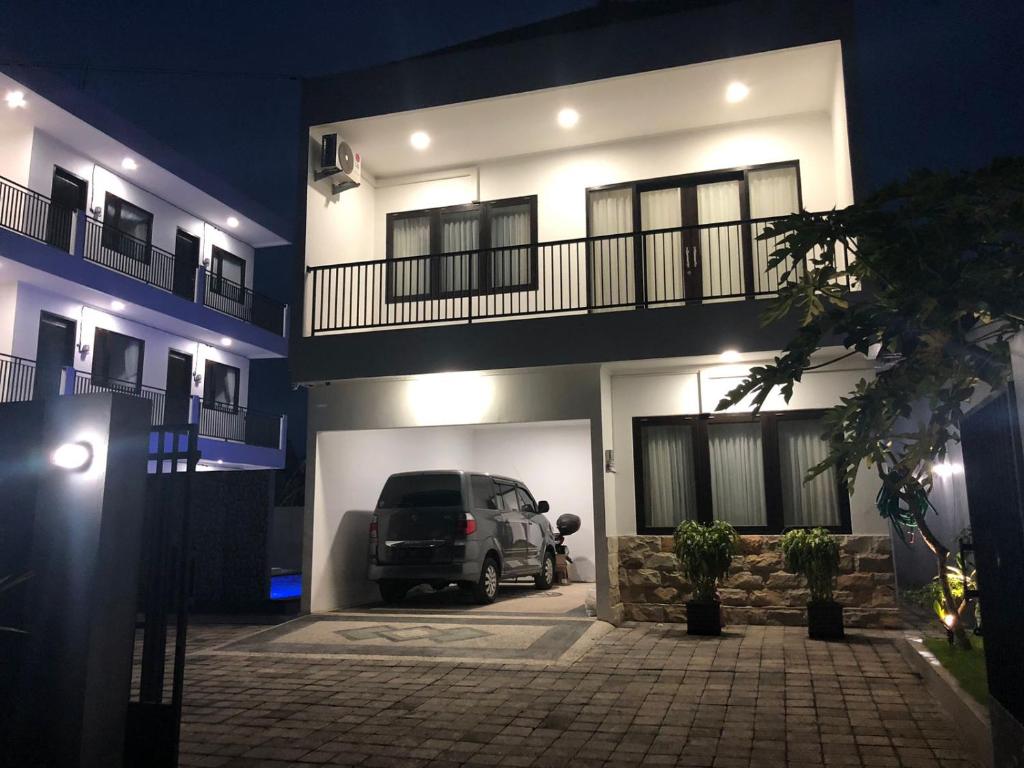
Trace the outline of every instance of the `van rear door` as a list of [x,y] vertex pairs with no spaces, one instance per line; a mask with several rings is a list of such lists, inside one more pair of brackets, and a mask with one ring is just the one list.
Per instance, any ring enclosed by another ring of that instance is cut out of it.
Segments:
[[379,499],[376,512],[378,520],[378,562],[391,565],[406,564],[414,565],[451,563],[454,557],[456,533],[465,516],[461,475],[452,473],[392,475],[387,481]]

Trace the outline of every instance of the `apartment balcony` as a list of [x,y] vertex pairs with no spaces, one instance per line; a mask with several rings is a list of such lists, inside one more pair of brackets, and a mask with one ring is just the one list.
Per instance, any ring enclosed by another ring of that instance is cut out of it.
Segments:
[[[287,331],[287,306],[153,245],[107,226],[81,211],[67,209],[54,204],[44,196],[0,176],[0,229],[23,236],[41,245],[78,259],[83,266],[81,278],[72,273],[73,262],[47,255],[27,255],[22,261],[27,265],[121,297],[130,292],[142,304],[164,313],[187,318],[191,322],[240,339],[256,347],[284,354]],[[140,291],[123,282],[116,283],[89,269],[95,266],[125,276],[152,289]],[[3,255],[18,258],[13,249],[2,249]],[[167,302],[165,296],[177,297],[182,303]],[[238,322],[253,331],[238,330]]]
[[[636,357],[710,353],[726,348],[742,348],[754,335],[772,332],[761,328],[758,316],[786,278],[787,265],[768,266],[780,238],[763,235],[775,217],[581,238],[416,257],[307,267],[307,336],[319,338],[305,343],[319,355],[343,354],[354,363],[351,376],[412,371],[429,357],[449,365],[462,365],[460,349],[501,349],[493,359],[497,366],[603,361]],[[393,370],[384,370],[379,361],[391,352],[400,360]],[[378,359],[372,368],[361,362],[374,353]]]
[[228,403],[208,402],[195,395],[169,395],[164,389],[110,379],[98,381],[89,373],[69,367],[59,369],[60,377],[42,374],[38,378],[35,361],[0,354],[0,403],[26,401],[34,398],[83,395],[100,392],[117,392],[148,400],[151,405],[151,422],[152,426],[197,424],[200,451],[203,463],[254,468],[283,468],[287,421],[284,415],[270,414]]

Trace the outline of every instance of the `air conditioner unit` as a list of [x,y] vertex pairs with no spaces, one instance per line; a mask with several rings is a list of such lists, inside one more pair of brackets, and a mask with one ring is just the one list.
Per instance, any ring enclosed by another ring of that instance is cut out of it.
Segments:
[[324,134],[321,140],[320,153],[314,173],[314,181],[329,180],[332,195],[337,193],[360,186],[361,182],[361,157],[353,151],[349,144],[340,138],[337,133]]

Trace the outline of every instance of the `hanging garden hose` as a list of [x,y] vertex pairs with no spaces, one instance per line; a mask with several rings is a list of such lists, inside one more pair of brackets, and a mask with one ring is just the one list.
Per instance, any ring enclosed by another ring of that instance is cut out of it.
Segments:
[[930,507],[934,509],[926,490],[916,478],[908,477],[907,472],[899,468],[893,468],[886,477],[876,497],[876,505],[882,517],[890,521],[902,541],[907,544],[906,530],[917,530],[917,516],[924,516]]

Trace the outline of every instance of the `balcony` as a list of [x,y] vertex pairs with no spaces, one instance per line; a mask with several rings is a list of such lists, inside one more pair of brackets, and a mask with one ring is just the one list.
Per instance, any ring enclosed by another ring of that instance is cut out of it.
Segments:
[[209,273],[205,270],[149,243],[108,227],[82,212],[55,205],[45,196],[0,176],[0,228],[15,232],[158,289],[263,329],[277,336],[286,336],[287,306],[268,297]]
[[[98,381],[91,374],[68,367],[62,368],[60,377],[49,377],[53,385],[45,385],[37,378],[35,361],[0,354],[0,403],[26,401],[41,397],[81,395],[102,392],[117,392],[146,399],[151,403],[151,422],[153,426],[185,424],[197,424],[202,458],[215,460],[225,453],[221,448],[232,447],[226,453],[241,463],[271,466],[283,465],[284,442],[286,433],[286,417],[225,403],[207,402],[196,396],[172,396],[162,389],[110,379]],[[255,452],[240,450],[247,447],[259,450]]]
[[308,267],[308,335],[442,324],[461,324],[549,315],[582,315],[760,299],[777,294],[786,266],[767,267],[780,239],[762,234],[777,217],[718,223],[440,254],[428,256]]

